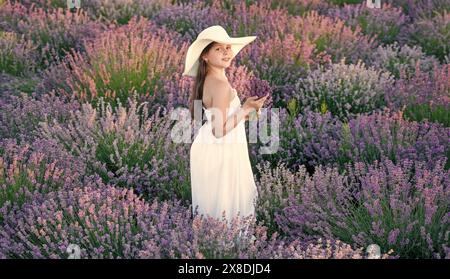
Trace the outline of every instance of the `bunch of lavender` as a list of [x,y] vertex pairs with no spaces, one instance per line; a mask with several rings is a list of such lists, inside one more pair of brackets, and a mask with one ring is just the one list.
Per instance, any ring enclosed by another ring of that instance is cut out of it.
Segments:
[[449,201],[450,171],[445,171],[442,160],[431,170],[419,161],[404,160],[398,164],[394,164],[389,159],[369,165],[359,162],[348,166],[346,176],[339,174],[337,169],[319,167],[314,175],[306,178],[305,184],[299,187],[300,191],[299,195],[290,197],[288,205],[276,219],[281,229],[292,237],[309,239],[313,236],[319,237],[336,238],[360,247],[374,243],[379,244],[383,251],[392,250],[403,258],[438,258],[449,257],[449,224],[448,215]]
[[425,18],[417,19],[414,23],[410,25],[405,35],[400,39],[402,43],[407,43],[411,45],[417,45],[421,46],[424,52],[429,55],[433,55],[443,63],[450,53],[450,49],[449,45],[450,37],[450,32],[448,31],[450,27],[450,11],[440,11],[433,17],[429,19]]
[[0,221],[2,221],[5,215],[14,208],[19,208],[26,202],[38,197],[61,188],[67,189],[78,183],[80,179],[84,174],[85,164],[58,146],[55,141],[39,139],[35,140],[32,144],[26,143],[19,144],[15,139],[3,139],[0,143]]
[[393,85],[393,78],[389,73],[374,69],[374,67],[366,68],[363,62],[359,60],[357,64],[346,65],[342,59],[340,63],[332,64],[330,68],[325,70],[319,69],[312,72],[305,78],[301,78],[296,84],[292,96],[297,99],[302,110],[306,109],[314,111],[329,111],[334,116],[344,120],[351,118],[361,113],[370,112],[385,106],[384,92]]
[[440,123],[447,127],[450,127],[450,113],[449,115],[450,99],[449,93],[450,87],[450,63],[442,65],[434,62],[432,71],[428,72],[422,70],[420,66],[416,64],[415,71],[410,77],[405,71],[400,71],[400,77],[392,88],[386,92],[386,97],[389,107],[394,110],[404,109],[405,118],[416,121],[420,121],[427,119],[430,121]]
[[[135,93],[139,94],[143,99],[154,100],[159,89],[163,87],[161,77],[169,76],[181,70],[183,55],[178,55],[187,49],[186,43],[180,46],[174,44],[169,34],[160,35],[147,32],[148,22],[145,18],[133,18],[128,25],[121,28],[117,28],[106,32],[91,44],[86,44],[86,53],[72,51],[64,63],[47,72],[44,86],[56,88],[57,92],[63,95],[74,96],[83,102],[87,101],[96,106],[99,97],[104,97],[105,101],[110,101],[115,108],[117,99],[125,103],[128,97]],[[60,76],[68,78],[61,80]]]
[[428,17],[426,18],[431,18],[437,15],[441,12],[450,12],[450,4],[448,1],[444,0],[427,0],[425,1],[417,1],[411,7],[411,17],[415,18],[415,19]]
[[0,72],[10,74],[16,76],[27,76],[34,72],[36,68],[36,64],[37,56],[36,48],[31,41],[26,40],[23,35],[21,36],[15,33],[11,32],[6,32],[0,31]]
[[63,98],[57,95],[53,92],[40,96],[33,92],[30,96],[22,92],[20,96],[8,95],[0,98],[0,105],[2,109],[0,111],[0,138],[15,138],[21,141],[27,141],[32,142],[35,138],[39,136],[39,123],[44,121],[51,122],[55,120],[60,123],[64,123],[68,121],[71,116],[71,112],[80,108],[80,104],[76,101]]
[[411,122],[404,119],[401,112],[393,113],[387,111],[374,113],[370,115],[363,115],[342,125],[341,140],[338,153],[339,155],[336,160],[341,167],[350,162],[365,162],[369,164],[376,160],[380,161],[384,158],[388,158],[396,163],[402,162],[406,159],[413,161],[421,161],[425,163],[427,167],[434,168],[438,160],[444,161],[447,160],[446,169],[450,168],[450,129],[434,123],[426,122]]
[[167,100],[167,105],[165,106],[169,108],[184,107],[189,107],[190,96],[192,92],[193,88],[194,80],[190,77],[184,76],[180,73],[176,73],[169,77],[162,77],[164,86],[162,90],[163,90]]
[[139,193],[150,199],[157,197],[164,199],[177,197],[185,201],[190,201],[189,157],[189,145],[172,141],[173,122],[170,117],[172,111],[159,106],[155,114],[149,115],[149,111],[146,103],[138,104],[135,97],[128,99],[128,105],[124,106],[118,100],[118,107],[113,109],[110,103],[106,103],[101,97],[98,106],[94,108],[90,103],[83,104],[81,110],[71,113],[71,118],[67,123],[49,122],[42,123],[41,132],[43,137],[55,139],[69,151],[87,162],[89,174],[99,174],[104,182],[123,187],[132,187]]
[[378,41],[384,44],[389,44],[394,42],[399,34],[405,27],[408,22],[407,15],[403,14],[402,9],[393,6],[389,4],[383,3],[380,9],[376,9],[368,8],[365,2],[354,5],[348,5],[346,4],[342,7],[332,9],[328,10],[328,15],[331,17],[336,17],[344,21],[349,26],[355,29],[358,25],[364,34],[371,37],[375,35]]
[[315,11],[311,11],[302,17],[293,17],[289,18],[289,22],[286,33],[292,34],[298,39],[315,44],[318,53],[324,51],[331,56],[332,63],[336,63],[345,58],[348,63],[357,63],[359,60],[366,61],[371,52],[377,47],[377,43],[374,37],[365,36],[362,32],[361,27],[357,26],[354,31],[350,26],[346,26],[344,21],[339,19],[320,15]]
[[404,45],[400,47],[396,41],[393,44],[384,46],[379,46],[370,58],[368,64],[373,66],[380,70],[387,71],[394,75],[397,79],[400,78],[400,72],[404,72],[407,78],[413,76],[417,63],[422,72],[432,72],[434,63],[438,63],[437,59],[432,56],[428,56],[422,52],[422,48],[419,46],[412,46]]
[[45,68],[54,62],[66,55],[66,52],[73,48],[83,52],[83,41],[90,41],[107,28],[104,25],[90,21],[89,17],[81,10],[76,13],[72,13],[67,9],[52,9],[48,11],[42,8],[32,5],[28,8],[19,3],[7,2],[0,10],[0,20],[2,29],[24,35],[26,39],[35,43],[41,56],[37,63],[40,68]]

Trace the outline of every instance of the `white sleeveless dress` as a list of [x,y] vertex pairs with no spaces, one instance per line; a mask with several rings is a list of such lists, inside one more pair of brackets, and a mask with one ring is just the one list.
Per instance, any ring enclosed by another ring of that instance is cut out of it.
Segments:
[[[246,131],[245,128],[245,121],[243,120],[234,128],[221,138],[217,138],[212,134],[211,116],[212,112],[208,109],[204,108],[207,121],[199,130],[190,148],[190,164],[192,203],[192,209],[194,214],[197,206],[197,213],[214,217],[219,220],[223,220],[222,214],[225,210],[225,217],[229,224],[232,219],[238,215],[242,217],[251,215],[255,216],[255,205],[258,194],[254,179],[248,152]],[[242,105],[235,89],[233,89],[235,94],[234,98],[230,104],[227,112],[228,116]]]

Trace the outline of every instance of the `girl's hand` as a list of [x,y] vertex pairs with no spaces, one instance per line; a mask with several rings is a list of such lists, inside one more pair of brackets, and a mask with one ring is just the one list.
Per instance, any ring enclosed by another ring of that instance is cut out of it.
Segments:
[[261,108],[267,98],[269,94],[267,94],[267,95],[260,98],[259,98],[256,96],[252,96],[248,97],[243,105],[244,108],[246,108],[258,110]]
[[[254,119],[254,116],[252,115],[256,114],[256,119],[259,119],[260,115],[260,109],[269,95],[268,93],[267,95],[257,99],[259,97],[255,96],[252,96],[247,99],[243,106],[245,108],[243,109],[251,110],[250,114],[253,116],[251,118],[250,115],[247,115],[245,119],[247,120]],[[255,110],[257,111],[253,111],[253,109]]]
[[257,104],[256,110],[259,111],[260,109],[263,105],[266,99],[268,98],[269,94],[266,95],[256,100]]

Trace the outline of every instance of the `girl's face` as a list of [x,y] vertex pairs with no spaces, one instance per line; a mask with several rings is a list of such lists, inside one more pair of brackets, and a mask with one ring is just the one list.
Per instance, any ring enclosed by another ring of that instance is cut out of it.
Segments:
[[231,45],[229,44],[214,43],[213,47],[212,47],[204,57],[204,59],[207,59],[207,63],[212,66],[219,67],[223,67],[225,68],[229,66],[234,55],[231,48]]

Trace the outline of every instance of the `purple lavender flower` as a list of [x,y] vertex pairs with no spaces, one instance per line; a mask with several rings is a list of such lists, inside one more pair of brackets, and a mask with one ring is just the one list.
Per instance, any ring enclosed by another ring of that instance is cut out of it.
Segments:
[[450,171],[444,169],[444,161],[439,160],[433,169],[428,168],[424,162],[418,161],[404,160],[396,164],[387,159],[375,162],[371,165],[357,162],[346,167],[346,174],[339,174],[336,168],[328,168],[318,167],[313,176],[306,176],[304,182],[296,193],[289,197],[287,206],[275,217],[278,225],[284,233],[293,238],[309,239],[315,237],[337,238],[345,242],[364,247],[372,243],[379,244],[384,252],[391,249],[402,258],[417,258],[444,257],[448,246],[448,214],[450,191]]
[[16,139],[1,139],[0,145],[0,222],[8,212],[14,208],[20,208],[22,204],[35,198],[40,197],[48,193],[62,188],[69,189],[78,183],[84,175],[85,164],[62,149],[55,141],[49,140],[37,139],[31,144],[23,142],[19,145]]
[[351,26],[354,30],[357,26],[361,27],[363,34],[370,36],[375,36],[380,43],[387,44],[393,43],[396,40],[399,33],[405,28],[409,18],[403,13],[401,8],[395,7],[389,4],[383,3],[380,9],[372,9],[367,7],[365,2],[361,3],[355,4],[345,4],[341,7],[328,10],[328,15],[331,17],[336,17],[346,22],[346,25]]
[[130,190],[116,188],[106,185],[89,183],[84,186],[67,191],[52,192],[44,199],[36,199],[26,204],[21,211],[10,212],[0,232],[0,256],[10,258],[67,258],[66,249],[70,243],[80,246],[80,258],[245,258],[362,258],[361,249],[353,249],[347,244],[337,241],[319,241],[305,245],[299,241],[287,242],[278,238],[276,233],[268,237],[266,227],[255,224],[255,219],[250,217],[242,218],[236,217],[228,227],[225,221],[203,216],[191,216],[191,208],[182,207],[179,201],[160,202],[155,200],[150,204],[141,199]]

